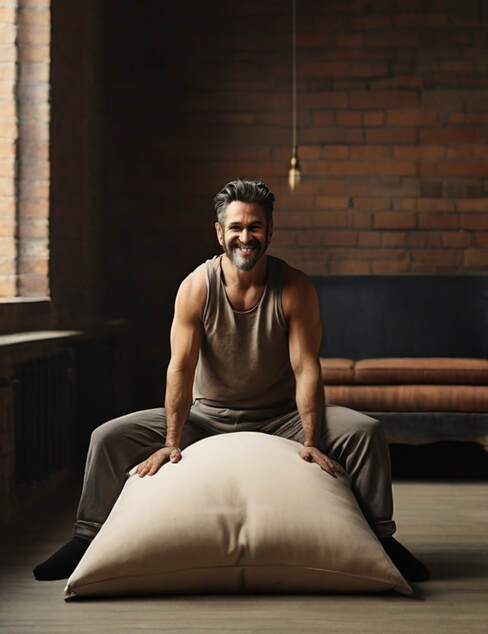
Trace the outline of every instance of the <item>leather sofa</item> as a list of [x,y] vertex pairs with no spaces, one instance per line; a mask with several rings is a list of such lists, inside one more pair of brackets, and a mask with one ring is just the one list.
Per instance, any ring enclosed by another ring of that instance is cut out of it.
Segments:
[[382,422],[390,443],[420,444],[446,440],[478,442],[488,450],[488,276],[432,276],[337,276],[313,278],[319,296],[324,333],[320,354],[326,399],[329,404],[338,404],[368,413]]

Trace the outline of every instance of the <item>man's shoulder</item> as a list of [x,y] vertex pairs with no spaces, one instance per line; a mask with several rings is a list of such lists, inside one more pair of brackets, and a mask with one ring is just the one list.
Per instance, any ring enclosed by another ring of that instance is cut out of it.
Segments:
[[206,263],[204,262],[198,266],[182,280],[179,287],[177,297],[177,301],[192,313],[202,314],[207,294],[206,269]]
[[315,287],[310,277],[304,272],[285,263],[283,285],[282,300],[284,312],[287,317],[300,305],[306,305],[310,302],[315,302],[316,294]]

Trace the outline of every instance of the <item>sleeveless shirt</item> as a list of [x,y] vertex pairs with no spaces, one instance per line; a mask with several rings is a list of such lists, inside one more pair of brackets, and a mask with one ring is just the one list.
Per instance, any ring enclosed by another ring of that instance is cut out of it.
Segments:
[[203,328],[200,351],[193,386],[193,398],[201,400],[204,404],[217,407],[243,410],[278,407],[295,401],[295,380],[289,357],[288,340],[288,325],[282,308],[282,289],[286,262],[272,256],[267,256],[267,272],[264,290],[258,302],[249,310],[235,310],[226,293],[222,277],[221,256],[215,256],[206,262],[207,296],[202,318]]

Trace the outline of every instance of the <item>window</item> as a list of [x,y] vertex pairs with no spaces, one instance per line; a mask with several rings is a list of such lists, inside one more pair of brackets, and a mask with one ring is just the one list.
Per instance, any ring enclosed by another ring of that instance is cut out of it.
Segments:
[[49,106],[50,0],[19,0],[10,2],[0,1],[0,299],[43,297],[49,296],[48,264],[49,260]]

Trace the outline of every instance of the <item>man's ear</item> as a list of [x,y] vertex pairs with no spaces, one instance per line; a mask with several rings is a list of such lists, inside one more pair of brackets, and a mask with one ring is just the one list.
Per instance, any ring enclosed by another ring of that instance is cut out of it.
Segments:
[[222,227],[219,222],[215,222],[215,227],[218,241],[222,247],[224,244],[224,237]]

